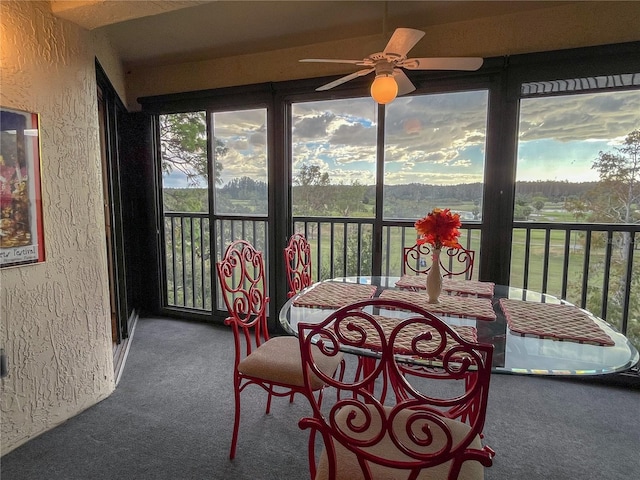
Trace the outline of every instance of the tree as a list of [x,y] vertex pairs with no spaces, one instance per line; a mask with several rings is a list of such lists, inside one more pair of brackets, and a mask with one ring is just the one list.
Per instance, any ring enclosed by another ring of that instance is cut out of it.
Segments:
[[[160,115],[159,120],[162,166],[163,174],[169,174],[175,169],[186,175],[188,184],[192,186],[198,186],[201,179],[206,179],[208,175],[206,114],[202,112],[187,112],[174,114]],[[228,149],[221,140],[215,139],[215,184],[221,184],[220,173],[223,167],[220,159],[227,154]]]
[[526,205],[522,205],[518,203],[517,203],[514,209],[514,218],[515,220],[524,221],[528,221],[530,216],[532,212],[532,208]]
[[220,189],[221,193],[229,195],[229,197],[235,200],[252,200],[256,199],[265,204],[267,200],[267,185],[265,182],[255,180],[247,176],[244,176],[239,178],[235,178],[229,181],[225,186]]
[[320,270],[320,280],[342,275],[345,276],[368,275],[372,275],[372,260],[373,256],[372,251],[373,237],[371,228],[364,228],[359,230],[357,225],[344,225],[347,229],[346,242],[346,246],[344,241],[345,237],[341,234],[336,234],[334,240],[332,247],[335,252],[346,252],[346,259],[341,255],[329,256],[325,256],[321,259]]
[[577,222],[584,219],[589,211],[590,207],[587,200],[579,196],[572,195],[565,198],[564,205],[564,209],[568,212],[572,213],[575,218]]
[[599,152],[598,158],[593,162],[592,168],[598,171],[601,183],[598,193],[600,198],[604,197],[608,200],[605,205],[605,209],[599,212],[615,223],[640,223],[640,218],[638,214],[638,209],[640,202],[640,130],[635,130],[627,135],[622,146],[615,148],[615,152]]
[[303,164],[294,180],[295,184],[305,187],[312,186],[326,186],[330,184],[329,175],[327,172],[320,172],[320,166]]
[[298,173],[293,179],[293,183],[301,188],[296,189],[294,207],[298,210],[297,214],[316,214],[324,209],[326,189],[330,184],[329,174],[321,171],[319,166],[303,164]]
[[363,210],[364,198],[367,188],[367,186],[361,184],[358,180],[353,180],[350,185],[339,184],[334,186],[331,190],[331,197],[329,202],[333,211],[337,212],[341,216],[345,217],[352,216],[357,216],[357,214]]
[[517,206],[521,206],[522,207],[526,206],[529,202],[529,199],[527,195],[516,194],[515,202]]
[[219,213],[225,213],[229,214],[236,213],[267,214],[268,192],[268,188],[266,182],[255,180],[247,176],[243,176],[229,181],[221,188],[217,188],[216,205],[216,211]]
[[[640,130],[635,130],[628,134],[621,147],[616,147],[613,152],[600,152],[591,167],[597,170],[601,181],[589,194],[591,215],[590,220],[595,222],[618,223],[640,223],[639,209],[640,199]],[[626,259],[632,247],[630,232],[625,232],[618,244],[621,258]]]
[[[600,152],[591,167],[599,172],[600,182],[578,201],[570,203],[571,209],[577,217],[589,211],[588,220],[592,222],[613,223],[640,223],[640,130],[635,130],[627,135],[622,145],[609,152]],[[628,257],[633,254],[633,245],[630,232],[623,232],[619,234],[614,234],[613,240],[618,252],[617,258],[611,258],[610,271],[609,298],[606,316],[610,318],[620,314],[624,311],[627,291],[640,282],[640,270],[632,268],[629,272]],[[632,297],[627,306],[631,319],[635,318],[639,309],[638,301]],[[593,291],[588,291],[588,302],[593,298],[599,303],[600,287],[593,287]],[[636,322],[631,322],[629,329],[637,336],[639,327]],[[597,311],[596,305],[587,304],[588,308]],[[605,265],[600,266],[604,272]],[[606,239],[602,236],[603,243]]]
[[546,198],[538,196],[533,198],[532,205],[534,209],[535,209],[537,214],[540,214],[545,205]]

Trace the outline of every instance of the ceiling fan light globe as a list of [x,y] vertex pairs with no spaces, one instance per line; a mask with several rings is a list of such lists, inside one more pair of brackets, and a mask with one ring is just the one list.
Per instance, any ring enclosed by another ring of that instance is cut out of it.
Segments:
[[385,104],[389,103],[395,99],[398,93],[398,84],[392,75],[377,75],[371,86],[371,96],[378,104]]

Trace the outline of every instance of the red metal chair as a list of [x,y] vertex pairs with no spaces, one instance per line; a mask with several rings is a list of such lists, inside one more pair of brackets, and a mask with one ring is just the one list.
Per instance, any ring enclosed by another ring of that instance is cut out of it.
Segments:
[[[448,277],[463,275],[465,279],[472,279],[475,256],[475,251],[463,248],[446,248],[442,250],[440,261],[440,265],[443,272],[443,276]],[[403,249],[402,275],[414,273],[417,274],[425,274],[430,270],[432,261],[432,246],[426,243],[422,244],[417,244]]]
[[296,233],[290,237],[288,244],[284,250],[285,263],[287,271],[287,279],[289,287],[288,296],[290,298],[313,283],[312,276],[312,263],[310,246],[305,236],[299,233]]
[[[303,380],[301,357],[297,339],[292,336],[270,337],[267,327],[267,307],[269,300],[266,294],[266,282],[263,257],[251,244],[243,240],[238,240],[228,246],[222,259],[216,265],[220,287],[229,315],[225,323],[231,326],[234,334],[235,352],[233,382],[235,401],[235,418],[229,458],[233,459],[236,451],[240,418],[240,394],[247,386],[253,384],[258,385],[268,392],[266,414],[270,411],[271,400],[273,396],[283,397],[289,396],[291,402],[295,393],[313,396],[311,391],[319,391],[319,401],[321,401],[324,383],[317,378],[311,377],[306,385]],[[330,377],[334,374],[342,358],[341,354],[324,358],[318,351],[320,370]]]
[[[464,341],[455,330],[425,310],[403,302],[379,299],[370,299],[341,308],[320,323],[298,325],[306,388],[311,388],[312,375],[317,375],[328,384],[339,389],[345,395],[331,406],[322,406],[312,400],[313,416],[301,419],[298,426],[311,429],[308,452],[312,479],[448,479],[484,479],[484,467],[491,467],[494,451],[482,444],[482,431],[484,426],[490,379],[493,346]],[[372,366],[355,379],[341,381],[322,374],[312,349],[317,347],[326,355],[333,355],[341,349],[370,349]],[[317,431],[321,434],[323,448],[316,463],[316,447]],[[382,322],[380,316],[395,310],[395,323]],[[400,319],[397,310],[404,310],[405,316]]]

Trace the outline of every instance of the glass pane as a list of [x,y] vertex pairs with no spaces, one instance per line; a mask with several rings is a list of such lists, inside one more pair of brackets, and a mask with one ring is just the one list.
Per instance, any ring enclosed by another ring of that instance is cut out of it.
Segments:
[[[640,294],[640,271],[637,267],[637,235],[629,227],[621,226],[607,238],[606,227],[611,224],[632,224],[640,222],[637,206],[640,201],[640,170],[638,164],[640,149],[640,89],[521,99],[520,105],[519,136],[514,214],[515,221],[530,222],[513,231],[511,285],[524,285],[537,289],[547,280],[546,293],[562,296],[562,281],[566,281],[566,298],[575,303],[581,303],[583,298],[585,307],[622,330],[625,305],[628,310],[626,334],[633,339],[640,338],[640,310],[637,305]],[[536,224],[541,222],[564,224],[577,222],[591,224],[589,229],[571,231],[569,236],[560,224],[544,236],[544,228],[536,229]],[[598,224],[604,225],[601,232],[596,229]]]
[[[623,145],[626,137],[640,126],[640,90],[569,95],[522,99],[520,105],[519,138],[516,183],[516,201],[514,212],[515,220],[520,221],[568,222],[585,221],[612,223],[628,223],[624,215],[612,215],[627,203],[622,197],[615,199],[602,188],[608,172],[613,174],[620,168],[610,169],[616,164],[622,168],[624,164],[614,159],[629,156],[619,150]],[[605,171],[601,171],[593,165],[601,159],[605,160]],[[610,208],[612,200],[616,202],[615,208]],[[607,167],[609,159],[615,161]]]
[[448,208],[460,214],[463,221],[480,220],[484,173],[488,94],[487,90],[437,94],[398,98],[387,107],[385,129],[384,217],[388,219],[414,219],[421,218],[434,208]]
[[166,299],[167,305],[206,311],[211,309],[211,284],[210,280],[211,262],[209,251],[209,222],[207,218],[208,206],[207,143],[206,116],[205,112],[187,112],[187,113],[159,115],[164,216]]
[[204,310],[211,310],[211,269],[212,265],[209,246],[210,238],[209,221],[205,214],[184,214],[164,213],[166,298],[167,305]]
[[215,147],[214,151],[215,193],[215,214],[233,214],[267,215],[268,209],[267,184],[268,180],[267,159],[267,109],[262,109],[246,110],[214,113],[212,117]]
[[302,103],[292,105],[292,171],[293,189],[292,198],[294,215],[361,217],[373,217],[375,205],[377,108],[372,99],[368,98]]
[[189,112],[185,113],[163,115],[159,116],[163,196],[164,212],[208,212],[207,175],[207,147],[206,116],[205,112]]

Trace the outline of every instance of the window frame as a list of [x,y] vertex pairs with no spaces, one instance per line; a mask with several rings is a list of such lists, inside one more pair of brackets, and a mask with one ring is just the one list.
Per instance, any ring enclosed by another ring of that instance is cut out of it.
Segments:
[[[446,91],[487,88],[489,92],[488,107],[482,225],[482,244],[479,257],[480,279],[508,285],[515,196],[519,106],[522,97],[521,84],[526,83],[571,78],[640,72],[640,41],[617,44],[487,58],[482,68],[475,72],[410,72],[410,78],[417,88],[413,94],[442,93]],[[269,252],[270,318],[270,327],[277,328],[277,312],[286,299],[286,284],[281,253],[292,230],[291,205],[291,151],[289,134],[292,101],[312,101],[367,96],[371,79],[362,77],[327,91],[316,92],[315,88],[337,77],[325,77],[182,93],[139,98],[143,111],[152,115],[193,110],[214,110],[234,108],[268,108],[269,202]],[[373,243],[374,260],[380,256],[382,249],[382,221],[376,221]],[[376,201],[382,200],[383,171],[377,171]],[[384,106],[379,106],[378,119],[384,119]],[[215,312],[214,317],[221,319],[221,312]],[[383,131],[378,136],[378,142],[384,138]],[[376,212],[381,212],[381,205],[376,205]],[[289,215],[275,215],[285,210]],[[161,204],[157,214],[162,218]],[[374,272],[381,268],[374,263]]]

